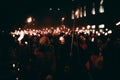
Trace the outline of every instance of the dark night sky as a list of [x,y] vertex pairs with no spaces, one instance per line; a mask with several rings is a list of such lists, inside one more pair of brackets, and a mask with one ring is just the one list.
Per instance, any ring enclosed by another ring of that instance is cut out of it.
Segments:
[[[4,25],[7,26],[12,25],[25,24],[25,21],[28,16],[32,16],[37,20],[35,21],[40,21],[44,18],[48,16],[50,12],[49,9],[50,7],[54,9],[53,12],[57,13],[52,15],[57,16],[59,12],[58,13],[57,8],[58,8],[62,9],[60,10],[61,12],[59,13],[63,13],[63,16],[68,16],[66,17],[72,18],[70,17],[71,13],[70,12],[72,8],[73,4],[72,0],[0,0],[0,25]],[[106,5],[108,9],[108,14],[110,14],[110,16],[119,15],[120,13],[120,9],[119,0],[114,0],[116,1],[110,0],[109,1],[103,0],[106,1],[107,5]],[[78,0],[73,0],[76,1]],[[84,0],[82,0],[80,0],[82,1]],[[118,16],[117,18],[119,18]],[[85,0],[86,1],[88,0]]]
[[63,13],[66,14],[67,10],[72,9],[70,8],[71,4],[72,1],[70,0],[0,0],[0,24],[20,24],[26,22],[24,21],[28,16],[32,16],[38,19],[42,19],[41,18],[46,16],[50,14],[47,13],[49,12],[49,8],[52,8],[57,11],[57,8],[60,8]]

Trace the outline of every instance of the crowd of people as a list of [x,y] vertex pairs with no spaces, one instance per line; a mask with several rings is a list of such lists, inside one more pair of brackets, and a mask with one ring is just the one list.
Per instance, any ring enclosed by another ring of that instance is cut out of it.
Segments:
[[0,44],[0,80],[98,80],[107,79],[111,80],[116,79],[118,78],[118,74],[115,73],[119,71],[119,64],[120,42],[120,38],[119,34],[115,38],[115,34],[113,32],[112,36],[107,37],[102,35],[100,36],[94,37],[94,41],[93,38],[84,34],[74,35],[74,37],[70,35],[64,35],[64,32],[59,35],[53,35],[49,34],[40,36],[35,36],[25,35],[23,39],[22,38],[21,43],[18,42],[17,38],[14,38],[10,35],[6,33],[1,33],[0,36],[1,37]]

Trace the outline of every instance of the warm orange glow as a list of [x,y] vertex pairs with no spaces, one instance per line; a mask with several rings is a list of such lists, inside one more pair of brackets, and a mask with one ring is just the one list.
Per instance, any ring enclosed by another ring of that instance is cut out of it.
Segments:
[[[23,39],[25,35],[34,36],[40,36],[45,35],[51,33],[49,34],[56,35],[60,35],[61,33],[65,34],[63,36],[59,38],[60,42],[64,44],[65,38],[64,40],[64,36],[69,35],[71,35],[73,30],[70,28],[68,28],[64,25],[60,26],[52,27],[46,27],[39,29],[20,29],[13,31],[15,32],[10,32],[10,33],[13,37],[18,39],[19,43],[20,44],[21,44],[21,40]],[[112,34],[112,30],[107,29],[109,28],[102,29],[106,26],[104,24],[100,24],[99,26],[98,24],[98,30],[96,30],[96,25],[89,25],[82,27],[84,26],[77,26],[75,29],[75,33],[79,35],[81,33],[88,34],[86,35],[91,36],[90,33],[92,33],[96,35],[97,36],[101,36],[102,35],[106,36]],[[23,43],[27,45],[29,43],[27,42]],[[61,18],[63,20],[64,20],[64,16],[63,19]],[[20,37],[17,37],[18,36]]]
[[64,21],[64,19],[66,18],[62,17],[62,21]]
[[24,32],[22,31],[21,30],[20,35],[18,39],[18,41],[21,41],[24,37]]
[[94,42],[94,38],[92,38],[91,41]]
[[59,39],[61,42],[61,44],[64,44],[65,42],[64,36],[63,38],[62,35]]
[[90,25],[87,25],[87,29],[90,29]]
[[80,12],[78,8],[75,13],[75,17],[79,18],[79,12]]
[[80,11],[81,11],[79,15],[81,18],[83,17],[82,8],[81,6]]
[[30,17],[27,19],[27,23],[31,23],[32,21],[32,17]]

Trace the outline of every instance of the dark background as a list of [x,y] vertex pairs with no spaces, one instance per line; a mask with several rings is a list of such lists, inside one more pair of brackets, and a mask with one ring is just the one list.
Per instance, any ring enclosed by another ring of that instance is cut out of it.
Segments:
[[[37,23],[42,24],[47,17],[48,21],[52,17],[53,22],[56,21],[56,25],[57,24],[58,24],[57,22],[60,22],[58,21],[62,16],[66,17],[66,22],[67,20],[68,25],[71,18],[71,11],[76,4],[74,3],[80,2],[84,2],[83,4],[90,1],[96,1],[94,0],[73,0],[75,1],[69,0],[0,0],[0,27],[3,27],[9,29],[9,28],[13,28],[13,26],[17,26],[24,25],[25,23],[26,18],[30,16],[33,16],[36,20]],[[104,0],[106,9],[107,9],[106,12],[107,13],[106,16],[110,17],[110,20],[114,22],[119,20],[120,16],[120,9],[119,0]],[[48,9],[50,8],[54,9],[51,11]],[[59,11],[56,9],[60,8],[61,10]],[[57,17],[57,20],[56,19]]]
[[5,24],[3,23],[7,24],[5,23],[11,24],[9,23],[14,24],[23,22],[24,24],[24,19],[25,21],[26,17],[31,16],[35,17],[40,18],[44,17],[48,15],[49,8],[52,8],[57,11],[57,8],[59,8],[65,13],[64,11],[68,10],[71,2],[70,0],[0,0],[0,24]]

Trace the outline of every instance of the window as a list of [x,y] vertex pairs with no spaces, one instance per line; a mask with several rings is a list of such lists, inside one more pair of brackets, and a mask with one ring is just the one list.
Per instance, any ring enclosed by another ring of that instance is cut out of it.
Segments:
[[82,12],[82,6],[80,9],[80,17],[82,18],[83,17]]
[[74,11],[72,11],[72,15],[71,18],[74,19]]
[[100,13],[104,13],[104,11],[103,0],[101,0],[100,3],[99,11]]
[[92,14],[95,15],[95,3],[93,3],[93,5],[91,6],[93,6],[92,10]]
[[84,17],[86,17],[86,6],[84,6]]

